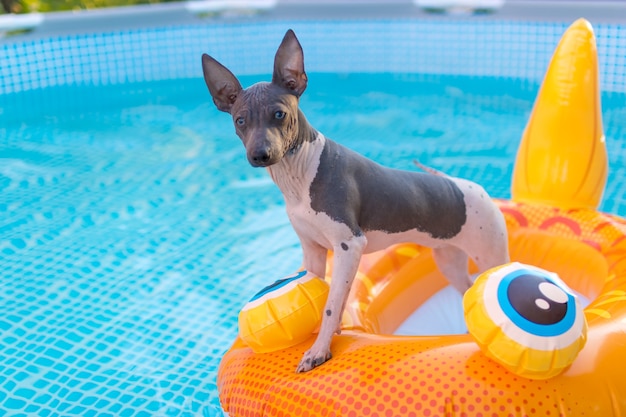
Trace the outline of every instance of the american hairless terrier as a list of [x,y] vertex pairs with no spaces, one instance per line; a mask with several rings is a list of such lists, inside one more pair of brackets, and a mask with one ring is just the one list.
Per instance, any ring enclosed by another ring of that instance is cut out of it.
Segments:
[[434,258],[441,272],[458,291],[464,293],[472,283],[468,270],[468,257],[474,260],[480,271],[509,262],[505,222],[502,215],[481,186],[466,180],[428,173],[404,171],[384,167],[326,138],[309,124],[298,106],[299,99],[307,85],[302,48],[293,31],[288,30],[276,53],[272,81],[256,83],[245,90],[228,69],[206,54],[202,56],[204,78],[217,109],[232,114],[236,133],[245,145],[248,162],[255,167],[266,167],[271,177],[283,193],[288,216],[301,242],[304,268],[321,277],[325,276],[327,251],[332,249],[334,265],[329,295],[317,339],[301,360],[296,372],[310,371],[331,358],[330,344],[333,334],[339,331],[343,309],[362,255],[401,242],[413,242],[433,248]]

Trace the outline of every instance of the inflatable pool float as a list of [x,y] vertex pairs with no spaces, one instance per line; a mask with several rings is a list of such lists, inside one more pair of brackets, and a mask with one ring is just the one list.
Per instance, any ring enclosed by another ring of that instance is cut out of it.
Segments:
[[240,311],[238,320],[239,330],[239,336],[255,353],[266,353],[290,347],[308,339],[313,332],[319,327],[329,290],[329,283],[303,269],[295,274],[279,280],[259,291]]
[[511,260],[556,273],[571,288],[591,301],[583,310],[587,327],[586,344],[569,365],[540,380],[521,376],[486,355],[470,334],[435,336],[393,336],[394,331],[416,309],[448,284],[435,266],[430,249],[411,244],[399,245],[363,257],[343,318],[341,334],[332,338],[333,359],[308,373],[295,373],[297,364],[314,339],[314,335],[293,346],[267,353],[256,353],[238,337],[220,362],[217,381],[221,404],[229,416],[471,416],[569,415],[626,416],[626,220],[597,211],[607,177],[607,159],[602,130],[595,40],[590,24],[581,18],[566,31],[552,59],[521,142],[514,172],[511,201],[496,201],[507,222]]
[[587,333],[587,324],[580,299],[555,273],[530,265],[517,262],[512,262],[492,268],[479,275],[473,284],[463,296],[463,303],[465,320],[468,330],[485,355],[511,372],[522,377],[534,379],[544,379],[551,378],[561,373],[573,363],[586,343]]

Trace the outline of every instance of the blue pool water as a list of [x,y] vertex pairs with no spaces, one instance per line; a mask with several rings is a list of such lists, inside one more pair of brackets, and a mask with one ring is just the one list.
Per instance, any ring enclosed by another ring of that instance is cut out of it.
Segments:
[[[283,209],[282,197],[264,170],[249,167],[228,115],[214,109],[202,78],[98,87],[54,87],[5,96],[0,137],[0,415],[221,416],[215,378],[220,358],[235,336],[238,309],[263,286],[296,270],[300,263],[300,248]],[[312,74],[301,104],[310,122],[327,136],[389,166],[414,170],[413,159],[453,175],[467,177],[483,184],[493,197],[507,198],[518,143],[539,85],[514,79],[390,74]],[[603,95],[605,128],[611,167],[603,210],[626,216],[623,184],[626,166],[623,158],[626,141],[626,95],[617,93]],[[244,86],[270,77],[263,75],[240,77]]]

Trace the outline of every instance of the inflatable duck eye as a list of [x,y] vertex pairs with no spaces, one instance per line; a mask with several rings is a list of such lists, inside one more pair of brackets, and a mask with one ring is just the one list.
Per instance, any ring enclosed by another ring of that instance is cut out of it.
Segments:
[[257,353],[271,352],[293,346],[308,339],[319,326],[330,286],[323,280],[304,270],[296,274],[277,281],[258,292],[242,309],[239,314],[239,334],[242,340]]
[[499,363],[512,372],[528,378],[543,379],[557,375],[573,362],[579,352],[585,344],[587,327],[581,305],[577,297],[556,274],[534,267],[517,263],[512,263],[489,270],[479,276],[475,283],[465,294],[463,303],[468,330],[486,355]]

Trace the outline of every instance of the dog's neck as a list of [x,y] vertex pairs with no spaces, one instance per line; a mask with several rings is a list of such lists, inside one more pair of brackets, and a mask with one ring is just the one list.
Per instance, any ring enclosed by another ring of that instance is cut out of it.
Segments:
[[309,124],[301,110],[298,109],[298,125],[297,134],[292,146],[281,160],[277,163],[267,168],[270,175],[285,197],[287,202],[299,202],[302,198],[304,194],[308,194],[310,184],[317,173],[321,153],[326,139],[315,129]]

